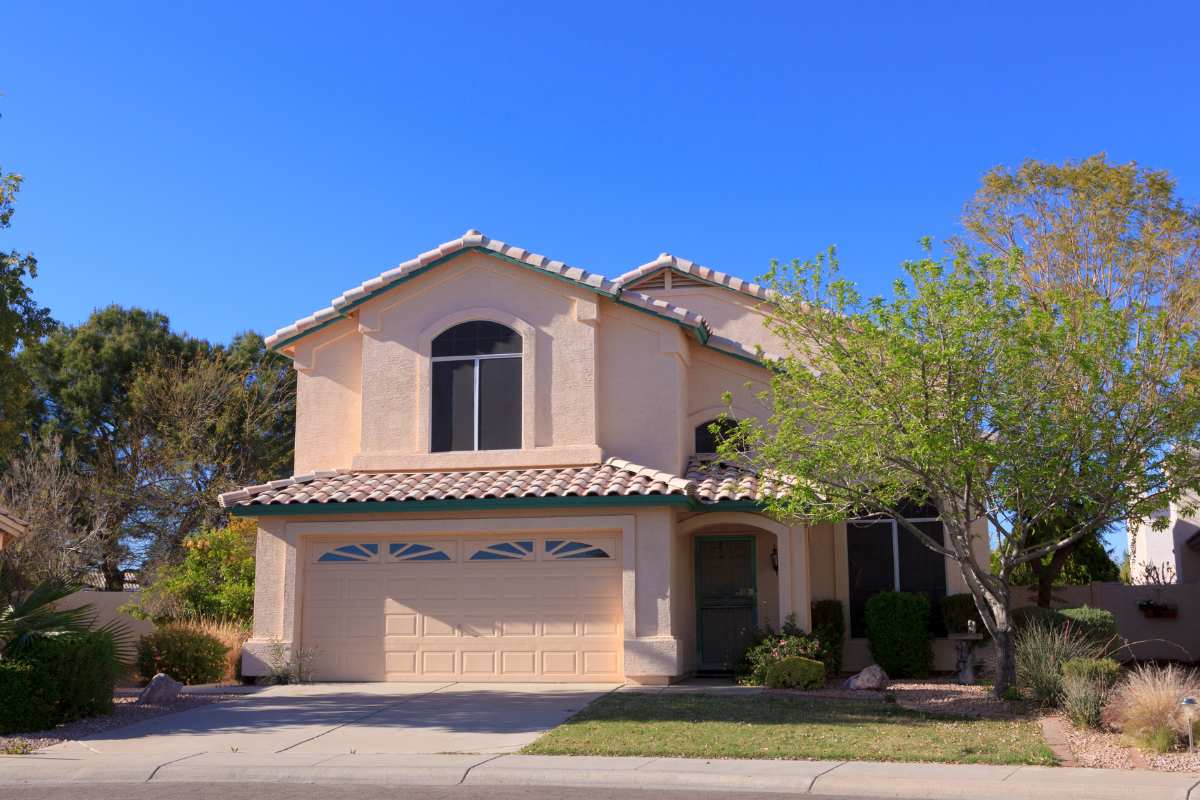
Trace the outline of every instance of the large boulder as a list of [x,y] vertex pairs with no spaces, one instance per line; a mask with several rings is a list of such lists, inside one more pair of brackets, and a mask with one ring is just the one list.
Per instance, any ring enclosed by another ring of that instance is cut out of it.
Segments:
[[177,698],[184,685],[168,675],[160,672],[154,676],[140,694],[137,703],[143,704],[159,705],[169,703]]
[[879,665],[873,664],[846,680],[844,685],[846,689],[863,690],[883,690],[888,684],[890,679],[884,670]]

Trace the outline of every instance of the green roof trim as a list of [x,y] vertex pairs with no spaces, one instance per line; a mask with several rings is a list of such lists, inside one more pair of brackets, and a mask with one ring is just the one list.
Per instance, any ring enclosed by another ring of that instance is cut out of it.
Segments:
[[646,495],[618,496],[604,496],[530,497],[445,500],[314,503],[298,503],[236,506],[230,509],[231,515],[241,517],[280,516],[305,516],[339,514],[503,510],[529,508],[570,508],[648,506],[684,506],[687,510],[700,512],[761,510],[764,506],[756,501],[724,501],[706,504],[684,495]]

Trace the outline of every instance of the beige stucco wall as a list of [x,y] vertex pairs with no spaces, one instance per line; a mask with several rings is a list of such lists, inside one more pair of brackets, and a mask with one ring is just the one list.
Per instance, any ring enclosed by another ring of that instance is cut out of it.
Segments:
[[761,301],[721,287],[685,287],[668,290],[650,290],[645,293],[683,307],[704,316],[716,334],[742,343],[752,349],[757,345],[770,354],[780,354],[784,351],[780,340],[766,329],[763,324],[765,317]]
[[[1131,577],[1136,582],[1145,582],[1146,567],[1152,567],[1161,575],[1173,576],[1174,580],[1181,582],[1200,581],[1200,551],[1187,547],[1187,541],[1200,530],[1200,515],[1186,513],[1179,503],[1173,503],[1163,514],[1167,521],[1167,527],[1163,530],[1154,530],[1149,520],[1130,527],[1127,532],[1131,561]],[[1184,498],[1184,504],[1196,504],[1196,496]]]
[[598,340],[600,372],[599,399],[599,440],[606,456],[623,458],[638,464],[678,474],[690,449],[690,438],[685,434],[689,348],[681,329],[643,313],[606,301],[600,305]]
[[295,442],[295,473],[300,474],[319,469],[345,469],[350,467],[360,445],[362,413],[361,386],[361,337],[352,321],[341,321],[304,343],[297,355],[297,412]]

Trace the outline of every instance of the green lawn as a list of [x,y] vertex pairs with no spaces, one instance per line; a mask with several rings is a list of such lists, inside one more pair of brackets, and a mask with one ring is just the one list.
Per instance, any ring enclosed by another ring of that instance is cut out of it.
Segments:
[[681,694],[660,695],[612,694],[599,699],[570,720],[523,749],[525,754],[836,760],[907,761],[991,764],[1056,764],[1054,757],[1042,740],[1037,722],[964,719],[932,716],[881,703],[772,696]]

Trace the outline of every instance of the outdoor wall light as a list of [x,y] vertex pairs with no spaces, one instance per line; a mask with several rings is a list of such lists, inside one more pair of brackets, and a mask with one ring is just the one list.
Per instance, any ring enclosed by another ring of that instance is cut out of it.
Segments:
[[1186,724],[1189,744],[1189,752],[1195,752],[1194,731],[1197,719],[1200,714],[1200,704],[1195,697],[1185,697],[1180,701],[1180,705],[1183,717]]
[[779,566],[778,553],[777,546],[773,546],[770,555],[770,559],[772,567],[774,572],[778,574],[779,570]]

